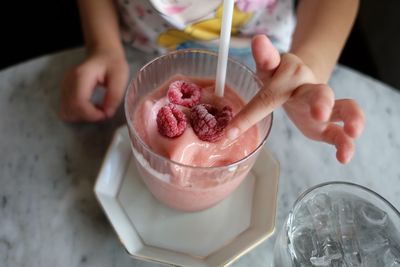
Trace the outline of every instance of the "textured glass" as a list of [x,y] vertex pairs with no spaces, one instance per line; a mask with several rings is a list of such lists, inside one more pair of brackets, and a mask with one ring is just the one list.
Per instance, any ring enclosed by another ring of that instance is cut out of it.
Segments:
[[343,182],[330,182],[315,187],[302,194],[297,200],[277,238],[274,251],[274,267],[299,266],[373,266],[391,267],[400,266],[400,214],[389,202],[376,193],[364,187],[354,184]]
[[[258,127],[261,138],[259,146],[250,154],[246,157],[229,165],[217,167],[195,167],[177,163],[155,153],[144,143],[136,132],[132,121],[135,110],[141,99],[151,91],[157,88],[174,75],[178,74],[207,79],[215,79],[217,57],[215,53],[202,50],[180,50],[157,58],[145,65],[136,75],[129,85],[125,97],[125,112],[131,140],[132,148],[136,164],[144,182],[156,198],[174,208],[186,210],[199,210],[212,206],[226,197],[239,185],[253,165],[259,151],[266,140],[272,124],[272,114],[259,122]],[[260,81],[251,70],[237,61],[229,60],[227,68],[227,84],[236,89],[239,95],[246,101],[250,100],[258,91],[262,85]],[[180,176],[189,175],[194,182],[186,187],[179,187],[170,183],[171,176]],[[173,191],[176,199],[175,203],[166,200]],[[228,182],[233,184],[228,191],[223,185]]]

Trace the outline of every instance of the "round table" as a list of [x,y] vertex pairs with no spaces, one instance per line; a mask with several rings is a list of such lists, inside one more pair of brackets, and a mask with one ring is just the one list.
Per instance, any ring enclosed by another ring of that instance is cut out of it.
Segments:
[[[85,54],[82,48],[46,56],[0,71],[0,266],[71,266],[159,266],[130,258],[123,249],[95,198],[93,191],[94,182],[115,129],[125,122],[121,108],[115,118],[98,124],[71,124],[61,121],[57,115],[60,97],[59,87],[61,78],[66,70],[83,59]],[[345,167],[335,160],[335,149],[330,146],[308,140],[296,129],[280,109],[275,112],[273,129],[267,144],[281,164],[278,212],[276,226],[280,228],[293,203],[302,191],[322,182],[337,180],[354,182],[365,186],[377,192],[390,201],[395,207],[400,208],[400,169],[399,165],[400,143],[400,94],[388,86],[343,66],[338,66],[333,73],[330,83],[338,98],[355,98],[366,114],[366,130],[357,143],[357,150],[353,160]],[[275,235],[236,262],[233,266],[270,266]],[[151,57],[129,48],[127,54],[133,73]]]

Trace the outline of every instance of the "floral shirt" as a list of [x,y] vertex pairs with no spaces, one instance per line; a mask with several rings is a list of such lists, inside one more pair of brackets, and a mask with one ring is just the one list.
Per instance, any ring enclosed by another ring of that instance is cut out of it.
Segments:
[[[121,15],[122,37],[124,41],[140,49],[148,52],[161,53],[177,49],[193,47],[215,50],[218,46],[219,35],[221,26],[222,0],[117,0],[118,7]],[[231,51],[237,54],[250,52],[250,39],[257,34],[266,34],[280,51],[288,51],[295,24],[294,7],[293,0],[236,0],[233,18],[232,28]]]

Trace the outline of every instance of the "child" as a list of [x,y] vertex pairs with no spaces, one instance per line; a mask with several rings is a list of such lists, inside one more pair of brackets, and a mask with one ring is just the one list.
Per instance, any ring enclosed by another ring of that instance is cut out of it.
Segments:
[[[337,152],[336,156],[340,163],[348,163],[354,152],[354,141],[362,132],[364,125],[364,117],[362,111],[356,103],[348,98],[335,101],[333,91],[326,84],[334,67],[354,20],[358,6],[358,0],[339,0],[331,1],[309,0],[300,0],[297,9],[297,24],[293,14],[294,7],[293,0],[236,0],[232,29],[231,54],[250,65],[255,63],[259,77],[263,80],[265,86],[233,120],[227,130],[227,135],[231,140],[235,138],[278,106],[282,105],[289,117],[305,136],[311,139],[335,145]],[[120,12],[122,37],[127,42],[145,51],[161,53],[176,49],[191,47],[199,47],[213,49],[217,47],[220,28],[221,10],[221,0],[120,0],[115,3],[111,0],[78,0],[88,55],[86,60],[66,74],[63,84],[60,116],[67,121],[99,121],[113,116],[122,99],[128,78],[128,67],[121,42],[116,9]],[[107,88],[103,104],[99,107],[92,104],[90,99],[96,84],[102,84]],[[278,51],[290,51],[281,55]]]

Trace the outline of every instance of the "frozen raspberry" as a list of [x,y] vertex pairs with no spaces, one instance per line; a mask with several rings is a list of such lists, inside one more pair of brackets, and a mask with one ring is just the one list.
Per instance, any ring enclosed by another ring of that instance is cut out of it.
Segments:
[[182,111],[178,109],[175,105],[171,104],[167,104],[160,109],[157,114],[157,120],[156,120],[158,128],[159,133],[164,136],[171,138],[177,137],[183,134],[185,130],[187,125],[187,121],[186,117]]
[[201,104],[194,106],[191,110],[191,124],[194,131],[199,138],[204,141],[213,142],[220,140],[223,134],[224,129],[232,118],[233,116],[232,110],[230,106],[226,106],[221,110],[219,110],[215,107],[211,105],[207,104]]
[[198,86],[196,84],[181,80],[177,80],[169,85],[169,88],[167,94],[168,97],[170,102],[179,105],[191,108],[192,107],[196,105],[200,102],[201,92],[201,88]]

